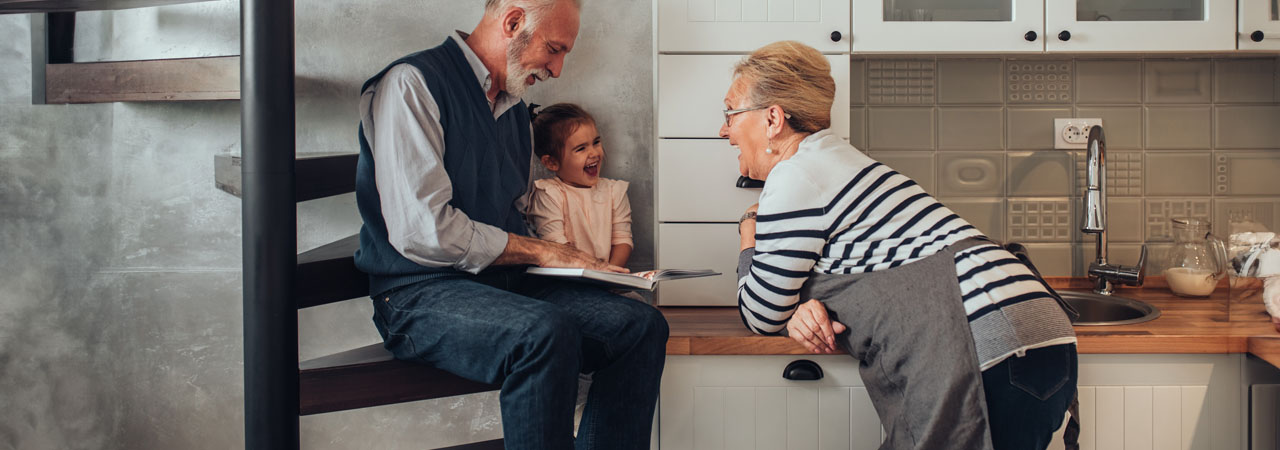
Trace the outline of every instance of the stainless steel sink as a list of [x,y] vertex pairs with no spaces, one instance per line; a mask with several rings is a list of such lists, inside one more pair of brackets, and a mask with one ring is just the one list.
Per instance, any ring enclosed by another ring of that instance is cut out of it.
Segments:
[[1091,292],[1068,291],[1058,291],[1064,300],[1080,313],[1080,318],[1072,325],[1119,325],[1140,323],[1156,319],[1161,314],[1158,308],[1146,303],[1126,298],[1098,294]]

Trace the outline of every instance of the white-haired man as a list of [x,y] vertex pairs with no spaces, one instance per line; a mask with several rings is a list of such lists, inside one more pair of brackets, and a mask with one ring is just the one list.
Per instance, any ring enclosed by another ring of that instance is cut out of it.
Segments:
[[530,114],[520,95],[535,82],[558,76],[579,32],[579,0],[488,0],[483,18],[471,33],[455,32],[442,45],[398,59],[363,85],[356,199],[364,222],[355,264],[369,275],[375,325],[396,358],[423,362],[476,381],[500,383],[505,446],[509,449],[566,449],[575,447],[572,424],[579,372],[595,372],[576,443],[576,448],[647,448],[668,333],[666,321],[655,308],[590,286],[529,277],[522,272],[529,265],[621,270],[572,247],[531,238],[524,216],[532,164]]

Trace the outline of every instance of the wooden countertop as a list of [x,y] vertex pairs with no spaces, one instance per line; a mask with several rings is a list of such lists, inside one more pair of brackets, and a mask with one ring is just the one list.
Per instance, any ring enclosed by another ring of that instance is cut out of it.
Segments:
[[[1233,296],[1229,295],[1225,280],[1214,294],[1206,298],[1186,298],[1173,296],[1162,278],[1150,277],[1143,288],[1128,288],[1119,290],[1116,295],[1146,302],[1158,307],[1162,313],[1158,319],[1140,324],[1108,326],[1076,326],[1080,352],[1087,354],[1124,353],[1251,353],[1280,368],[1280,335],[1271,323],[1262,303],[1260,288]],[[807,354],[806,350],[789,338],[754,335],[743,326],[735,308],[725,307],[661,307],[669,323],[671,332],[667,348],[668,355],[758,355]],[[1088,290],[1087,280],[1072,278],[1049,278],[1048,282],[1057,289]]]

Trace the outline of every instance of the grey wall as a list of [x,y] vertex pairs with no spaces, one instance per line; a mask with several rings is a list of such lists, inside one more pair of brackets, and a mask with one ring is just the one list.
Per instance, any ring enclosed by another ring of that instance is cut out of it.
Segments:
[[851,131],[853,143],[877,159],[917,180],[926,190],[992,237],[1027,243],[1033,259],[1045,274],[1081,276],[1093,256],[1095,237],[1078,232],[1085,163],[1083,151],[1054,150],[1054,118],[1102,118],[1108,145],[1108,228],[1113,258],[1124,265],[1136,263],[1142,243],[1150,245],[1149,273],[1159,276],[1166,250],[1171,247],[1170,218],[1194,217],[1213,222],[1215,232],[1224,237],[1246,220],[1280,231],[1280,77],[1275,56],[1254,54],[1228,57],[970,57],[854,58],[851,68]]
[[[30,48],[28,15],[0,15],[0,180],[0,405],[0,449],[237,448],[243,441],[239,199],[213,189],[213,156],[240,150],[238,102],[30,106]],[[483,1],[364,2],[349,0],[325,0],[296,3],[298,142],[299,152],[355,152],[357,89],[365,79],[399,56],[439,44],[453,29],[471,30],[480,16]],[[598,0],[586,2],[581,31],[562,78],[533,87],[525,100],[542,104],[564,101],[578,102],[597,117],[608,151],[604,175],[630,181],[637,246],[631,266],[652,266],[652,91],[650,2]],[[77,61],[140,59],[238,54],[238,1],[221,1],[124,11],[78,14]],[[501,434],[494,393],[303,418],[303,448],[433,448]],[[301,357],[306,359],[379,341],[365,302],[351,301],[300,312]],[[360,224],[352,195],[299,204],[298,245],[302,251],[356,232]]]

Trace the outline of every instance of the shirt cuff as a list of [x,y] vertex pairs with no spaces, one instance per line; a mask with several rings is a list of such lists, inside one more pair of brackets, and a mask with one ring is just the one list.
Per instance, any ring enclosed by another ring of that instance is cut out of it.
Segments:
[[750,270],[755,253],[755,247],[752,247],[741,250],[738,262],[737,274],[740,281],[748,276],[749,276]]
[[461,270],[475,275],[493,263],[505,250],[509,237],[508,233],[494,226],[478,222],[473,222],[474,229],[468,249],[461,259],[454,267]]

